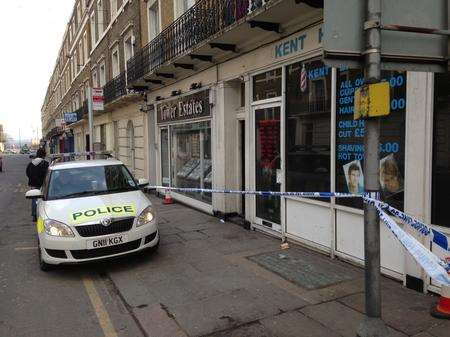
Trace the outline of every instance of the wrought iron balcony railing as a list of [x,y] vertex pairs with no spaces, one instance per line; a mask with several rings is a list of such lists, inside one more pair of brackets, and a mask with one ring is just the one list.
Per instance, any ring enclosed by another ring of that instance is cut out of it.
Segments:
[[126,85],[127,85],[126,73],[124,72],[123,72],[117,76],[107,83],[105,84],[104,89],[104,100],[105,104],[109,103],[121,97],[126,95],[127,93]]
[[127,62],[128,76],[128,81],[131,83],[142,78],[146,75],[153,72],[167,62],[185,54],[198,44],[210,38],[245,17],[250,13],[271,1],[272,0],[200,0],[181,16],[138,52]]

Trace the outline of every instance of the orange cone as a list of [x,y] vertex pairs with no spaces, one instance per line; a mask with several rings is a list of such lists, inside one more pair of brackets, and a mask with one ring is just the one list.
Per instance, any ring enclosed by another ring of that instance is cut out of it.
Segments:
[[171,196],[170,191],[169,189],[166,189],[165,198],[164,196],[163,204],[167,205],[169,204],[173,204],[173,200]]
[[[441,289],[441,293],[440,298],[436,306],[437,307],[432,307],[430,312],[433,317],[443,319],[450,319],[450,286],[442,286]],[[450,258],[445,259],[449,262],[450,262]],[[450,276],[450,271],[449,274]]]

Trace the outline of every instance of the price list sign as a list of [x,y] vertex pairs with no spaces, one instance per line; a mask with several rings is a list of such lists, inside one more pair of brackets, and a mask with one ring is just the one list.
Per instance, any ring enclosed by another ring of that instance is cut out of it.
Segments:
[[[365,120],[354,120],[354,100],[355,90],[365,84],[365,79],[361,70],[342,69],[338,71],[337,82],[336,109],[336,191],[341,192],[360,193],[364,191],[364,144]],[[383,200],[398,208],[403,209],[403,204],[405,141],[406,82],[406,73],[389,71],[383,71],[381,80],[389,83],[390,91],[390,115],[380,118],[380,176],[381,196]],[[342,198],[336,202],[352,207],[362,208],[362,201],[356,198],[346,200]]]

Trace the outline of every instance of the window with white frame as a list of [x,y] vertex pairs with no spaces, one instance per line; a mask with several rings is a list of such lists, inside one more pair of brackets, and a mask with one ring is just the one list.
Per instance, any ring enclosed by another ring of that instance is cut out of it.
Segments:
[[92,12],[90,18],[90,23],[91,39],[91,43],[92,45],[91,50],[93,49],[97,40],[96,33],[96,27],[95,12]]
[[149,42],[153,40],[160,32],[161,26],[160,28],[159,7],[159,0],[155,0],[151,1],[148,1],[147,5],[148,21],[148,26]]
[[103,60],[100,65],[99,68],[99,86],[102,87],[106,84],[106,68],[105,61]]
[[77,72],[80,72],[85,62],[84,57],[82,41],[81,39],[78,46],[79,61],[78,70]]
[[77,6],[77,22],[78,26],[80,26],[82,17],[81,7],[81,3],[78,3]]
[[104,7],[103,0],[98,0],[97,3],[97,20],[99,36],[101,36],[104,31],[104,23],[105,25],[104,18]]
[[110,5],[111,21],[115,18],[115,17],[117,13],[117,0],[110,0]]
[[98,86],[98,79],[97,70],[95,67],[92,71],[92,85],[94,88]]
[[112,51],[111,56],[111,62],[112,78],[114,78],[119,75],[120,71],[120,62],[119,49],[117,44]]
[[124,41],[124,56],[125,60],[124,61],[125,65],[125,69],[127,66],[127,62],[134,54],[134,36],[132,31],[125,36]]
[[174,1],[175,9],[175,13],[176,17],[179,17],[191,7],[195,4],[195,0],[176,0]]
[[83,36],[83,56],[85,60],[85,63],[87,63],[88,58],[89,60],[88,43],[87,36],[87,32],[85,32]]

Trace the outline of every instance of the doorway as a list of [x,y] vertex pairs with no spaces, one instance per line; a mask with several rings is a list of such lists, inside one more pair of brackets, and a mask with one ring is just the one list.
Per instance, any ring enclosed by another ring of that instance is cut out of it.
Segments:
[[[245,120],[239,120],[239,152],[240,168],[239,173],[241,178],[240,181],[240,190],[242,191],[246,190],[245,177],[246,179],[245,152]],[[243,195],[241,195],[240,216],[245,220],[245,214],[246,210],[245,206],[246,202],[246,197]]]
[[[253,111],[255,123],[255,186],[257,191],[274,191],[279,192],[281,187],[281,142],[280,127],[281,103],[274,103],[270,104],[254,106]],[[256,216],[260,221],[261,224],[276,230],[280,229],[281,221],[281,199],[277,196],[262,196],[256,195]]]

